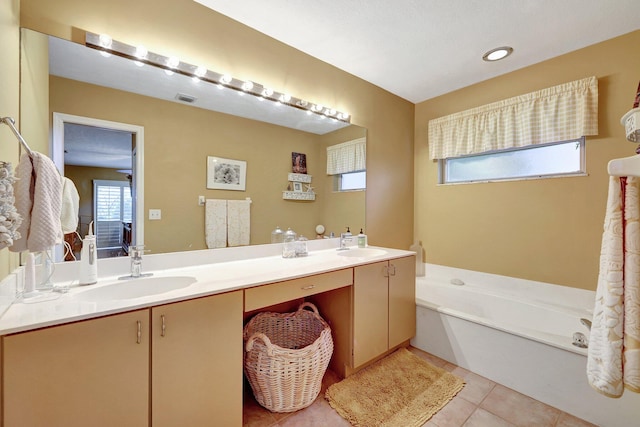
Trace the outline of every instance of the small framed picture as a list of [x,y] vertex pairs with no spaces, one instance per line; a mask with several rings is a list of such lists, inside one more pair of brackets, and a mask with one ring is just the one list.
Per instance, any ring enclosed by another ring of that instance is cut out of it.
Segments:
[[232,190],[245,191],[246,187],[246,161],[236,160],[211,156],[207,156],[207,189],[213,189]]
[[292,173],[305,174],[307,173],[306,158],[306,154],[300,153],[292,152]]
[[300,182],[293,182],[293,191],[296,192],[302,192],[303,190],[302,183]]

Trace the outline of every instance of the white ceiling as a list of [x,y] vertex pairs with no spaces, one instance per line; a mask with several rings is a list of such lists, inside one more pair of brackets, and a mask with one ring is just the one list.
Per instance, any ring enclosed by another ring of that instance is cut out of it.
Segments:
[[[635,30],[640,29],[640,0],[350,0],[312,0],[193,0],[295,48],[374,84],[414,103],[420,102],[490,78],[516,70]],[[487,63],[481,59],[483,54],[493,48],[506,45],[513,47],[515,53],[502,61]]]

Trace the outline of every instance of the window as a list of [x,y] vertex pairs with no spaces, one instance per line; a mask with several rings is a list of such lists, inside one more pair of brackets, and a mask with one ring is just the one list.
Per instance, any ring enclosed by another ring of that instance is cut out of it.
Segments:
[[123,227],[123,222],[131,222],[132,218],[132,203],[130,183],[128,181],[94,180],[94,226],[97,245],[98,249],[117,248],[121,247]]
[[358,172],[344,173],[337,175],[338,184],[337,185],[337,191],[345,191],[362,190],[366,189],[366,171],[360,171]]
[[453,183],[504,180],[515,179],[542,178],[560,176],[581,175],[585,174],[585,157],[584,153],[585,141],[584,137],[579,139],[550,144],[529,146],[525,148],[509,149],[480,154],[439,160],[440,184]]

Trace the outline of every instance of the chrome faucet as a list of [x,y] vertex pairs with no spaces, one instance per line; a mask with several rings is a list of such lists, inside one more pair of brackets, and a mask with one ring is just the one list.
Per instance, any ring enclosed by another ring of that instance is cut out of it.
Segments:
[[131,263],[131,277],[141,277],[142,264],[143,246],[129,246],[129,252]]
[[347,227],[347,231],[345,233],[341,233],[340,236],[340,244],[338,250],[349,250],[349,246],[348,248],[347,245],[348,243],[352,242],[352,234],[350,231],[349,227]]
[[129,247],[130,264],[131,266],[131,272],[129,276],[123,276],[118,279],[127,279],[145,277],[153,275],[150,273],[142,274],[142,256],[144,252],[144,245],[139,245],[133,246],[133,245]]

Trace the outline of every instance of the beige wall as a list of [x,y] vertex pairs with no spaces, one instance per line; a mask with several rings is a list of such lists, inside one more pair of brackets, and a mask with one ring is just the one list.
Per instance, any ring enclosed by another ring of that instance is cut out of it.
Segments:
[[[20,68],[21,81],[20,88],[20,101],[21,133],[32,150],[48,153],[50,148],[49,139],[49,107],[48,102],[49,88],[48,37],[40,33],[29,31],[20,33],[22,40],[20,53],[21,57]],[[25,45],[29,48],[24,49]]]
[[[364,216],[364,198],[358,198],[351,204],[360,203],[353,209],[333,212],[324,210],[322,206],[338,196],[334,193],[318,194],[318,199],[313,202],[282,200],[282,191],[286,189],[291,168],[291,152],[306,153],[308,173],[312,176],[312,185],[322,181],[326,171],[326,158],[323,140],[342,142],[353,132],[364,135],[364,129],[354,126],[336,135],[321,136],[170,102],[110,89],[57,77],[50,77],[50,107],[51,111],[143,126],[145,130],[144,156],[145,170],[145,209],[162,209],[162,219],[158,221],[145,220],[145,247],[152,253],[205,249],[204,220],[204,208],[197,204],[199,194],[207,198],[236,199],[252,198],[251,244],[269,243],[271,231],[277,226],[288,227],[309,238],[314,237],[315,224],[331,222],[326,216],[342,216],[345,223],[356,214],[358,219]],[[211,190],[206,188],[206,156],[245,160],[247,164],[246,191]]]
[[[350,227],[352,232],[356,231],[365,226],[365,210],[357,208],[366,204],[366,191],[334,192],[334,176],[326,175],[326,166],[318,176],[318,180],[314,180],[320,192],[319,197],[322,197],[322,209],[321,216],[325,230],[325,235],[329,236],[332,231],[337,236],[342,232],[346,232],[346,227]],[[322,165],[326,165],[326,147],[361,138],[366,136],[366,129],[351,126],[328,134],[321,137],[322,149],[320,154]]]
[[[9,116],[14,118],[18,127],[20,123],[19,112],[19,20],[20,4],[19,0],[0,1],[0,50],[2,57],[0,61],[0,81],[2,85],[0,92],[0,117]],[[18,162],[18,144],[10,129],[5,125],[0,125],[0,160],[12,163],[14,170]],[[19,255],[9,252],[7,248],[0,250],[0,279],[6,277],[18,264]]]
[[[631,108],[640,76],[640,57],[637,53],[640,42],[640,30],[632,33],[418,104],[415,113],[415,232],[425,248],[427,262],[548,282],[592,290],[596,288],[600,247],[608,180],[607,164],[610,159],[634,155],[636,145],[625,141],[624,130],[619,121],[623,114]],[[430,119],[581,78],[596,75],[599,83],[599,136],[587,137],[586,154],[588,176],[539,180],[437,186],[437,165],[428,159],[427,124]]]
[[[47,0],[21,0],[21,25],[34,30],[82,42],[82,30],[109,34],[114,38],[134,44],[143,44],[150,50],[178,56],[191,63],[202,64],[212,69],[230,74],[238,78],[251,79],[299,97],[351,113],[353,123],[368,129],[368,158],[367,225],[370,243],[405,249],[412,241],[413,209],[413,104],[390,94],[373,85],[291,48],[210,10],[190,0],[171,0],[158,7],[156,0],[114,0],[107,2],[92,0],[57,0],[54,8]],[[145,174],[161,173],[180,162],[175,156],[156,166],[156,170],[146,170]],[[160,222],[153,222],[144,232],[148,237],[159,231]],[[193,204],[195,199],[190,198],[177,201],[187,206]],[[187,248],[193,241],[185,239],[178,243]],[[167,211],[168,215],[179,217],[179,213]],[[144,197],[162,197],[157,194],[148,194]],[[167,142],[165,147],[170,147],[175,141]],[[174,233],[175,238],[182,239],[179,233]],[[149,202],[144,208],[154,208]],[[394,233],[387,232],[392,225]]]

